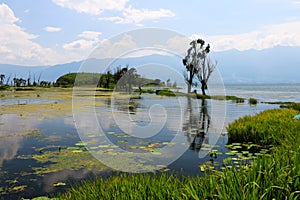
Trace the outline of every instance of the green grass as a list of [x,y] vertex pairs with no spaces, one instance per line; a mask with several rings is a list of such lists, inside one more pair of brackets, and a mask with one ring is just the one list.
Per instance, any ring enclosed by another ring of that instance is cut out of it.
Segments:
[[188,94],[180,92],[176,92],[171,90],[168,88],[164,88],[164,89],[157,91],[156,91],[152,89],[143,89],[140,91],[139,89],[135,89],[134,92],[148,93],[152,94],[153,93],[157,93],[157,95],[165,96],[169,96],[173,97],[178,96],[188,96],[199,99],[206,99],[223,100],[229,100],[234,101],[237,103],[244,103],[245,100],[246,99],[235,96],[214,96],[199,94],[192,93]]
[[232,123],[228,128],[228,133],[231,141],[247,142],[252,141],[262,145],[266,144],[273,145],[272,150],[272,154],[265,154],[257,157],[255,161],[249,165],[242,165],[238,168],[226,169],[222,171],[216,171],[210,170],[202,176],[194,177],[168,175],[163,173],[155,174],[125,174],[109,177],[108,179],[102,178],[98,178],[94,180],[84,181],[80,184],[73,187],[66,193],[59,196],[62,199],[247,199],[251,200],[260,199],[300,199],[300,124],[299,120],[294,120],[293,116],[299,112],[294,110],[282,109],[265,111],[253,117],[246,116]]
[[6,90],[10,89],[10,86],[6,85],[0,85],[0,92],[2,90]]
[[172,97],[179,96],[185,96],[186,94],[185,93],[170,91],[172,90],[160,90],[156,92],[157,95],[166,96],[174,96]]
[[245,99],[243,98],[242,98],[235,96],[212,96],[206,95],[198,94],[196,95],[197,99],[207,99],[222,100],[228,100],[235,101],[237,103],[244,103]]
[[300,103],[290,103],[292,104],[288,104],[284,106],[282,107],[284,107],[296,110],[300,111]]
[[292,104],[295,102],[290,102],[280,101],[277,101],[273,102],[263,102],[261,103],[272,104]]
[[246,116],[235,121],[229,125],[227,129],[229,134],[229,141],[236,142],[242,142],[246,141],[264,145],[278,145],[284,143],[288,139],[299,132],[300,128],[300,123],[295,123],[295,120],[292,118],[298,113],[296,110],[278,109],[273,110],[268,110],[261,113],[255,116]]
[[28,87],[18,87],[14,89],[17,91],[32,91],[36,89],[29,87]]
[[151,89],[143,89],[140,91],[139,89],[135,89],[134,92],[141,93],[139,92],[144,93],[151,93],[149,94],[155,93],[155,90]]

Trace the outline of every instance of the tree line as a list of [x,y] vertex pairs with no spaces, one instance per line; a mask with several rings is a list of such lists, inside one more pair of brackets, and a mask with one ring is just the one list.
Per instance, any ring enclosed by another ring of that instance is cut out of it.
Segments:
[[130,68],[128,64],[124,67],[119,66],[112,69],[108,69],[105,73],[99,74],[101,73],[71,73],[64,75],[57,79],[55,86],[67,87],[80,86],[95,86],[102,88],[113,89],[127,92],[131,93],[133,87],[137,87],[141,89],[141,87],[148,85],[161,85],[162,83],[160,79],[156,79],[154,80],[141,77],[137,72],[136,68],[132,67]]
[[7,77],[6,76],[5,74],[0,74],[0,86],[6,86],[23,87],[31,86],[36,87],[34,86],[48,87],[53,86],[51,85],[55,84],[49,81],[40,81],[40,75],[39,77],[37,81],[36,82],[35,75],[33,81],[31,81],[31,77],[30,76],[26,79],[15,77],[12,80],[11,75]]

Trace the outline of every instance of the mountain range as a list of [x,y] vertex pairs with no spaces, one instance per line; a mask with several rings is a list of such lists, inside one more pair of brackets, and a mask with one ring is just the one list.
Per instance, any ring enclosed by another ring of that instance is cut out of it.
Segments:
[[[211,58],[217,61],[217,68],[225,83],[239,84],[240,83],[250,84],[259,83],[300,83],[300,47],[290,47],[278,46],[273,48],[261,50],[253,50],[239,51],[235,49],[221,52],[211,52]],[[6,79],[17,77],[26,79],[30,76],[31,80],[42,80],[54,82],[62,75],[67,73],[80,71],[81,72],[96,72],[101,73],[106,66],[117,67],[124,67],[127,65],[138,68],[138,73],[147,78],[158,78],[165,81],[181,74],[185,70],[180,57],[167,55],[159,55],[155,54],[146,56],[114,59],[96,59],[94,58],[83,61],[60,64],[52,66],[25,66],[6,64],[0,64],[0,74],[6,74]]]

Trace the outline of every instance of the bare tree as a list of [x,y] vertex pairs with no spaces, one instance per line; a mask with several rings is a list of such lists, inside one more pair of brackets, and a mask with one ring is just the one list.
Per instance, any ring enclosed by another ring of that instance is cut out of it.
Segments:
[[187,54],[183,61],[184,66],[185,64],[186,70],[184,73],[184,77],[186,82],[188,86],[188,91],[186,92],[190,93],[191,91],[191,87],[193,86],[197,86],[198,81],[197,83],[196,76],[201,84],[202,95],[206,95],[207,83],[210,76],[214,70],[216,65],[216,64],[212,63],[208,55],[210,51],[210,46],[208,43],[205,47],[205,41],[201,39],[196,39],[198,40],[194,40],[190,43],[191,47],[187,50]]
[[2,85],[4,81],[5,77],[5,75],[4,74],[0,74],[0,85]]
[[198,71],[197,76],[197,77],[201,84],[201,90],[203,95],[207,95],[206,94],[205,90],[207,89],[207,84],[209,79],[217,64],[217,62],[213,63],[209,57],[205,57],[202,62],[202,65],[200,70]]
[[10,74],[6,81],[6,85],[9,85],[9,82],[11,78],[11,74]]

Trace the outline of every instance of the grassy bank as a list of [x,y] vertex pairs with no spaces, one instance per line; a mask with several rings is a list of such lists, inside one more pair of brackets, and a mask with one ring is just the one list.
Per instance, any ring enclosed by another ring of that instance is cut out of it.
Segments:
[[257,144],[268,145],[279,145],[285,143],[296,135],[300,135],[299,131],[300,129],[300,123],[295,123],[295,120],[293,118],[297,113],[297,111],[290,109],[277,109],[275,110],[269,110],[261,113],[255,116],[246,116],[235,121],[228,126],[228,131],[230,134],[229,141],[236,142],[252,142]]
[[156,91],[152,89],[147,89],[139,90],[137,89],[133,92],[147,93],[151,94],[156,93],[156,95],[173,97],[184,96],[189,96],[193,98],[201,99],[205,99],[224,100],[229,100],[233,101],[237,103],[244,103],[245,100],[246,99],[235,96],[220,96],[222,95],[217,96],[213,96],[200,94],[192,93],[187,94],[187,93],[173,91],[168,89],[156,90]]
[[68,192],[60,196],[61,199],[250,199],[300,199],[300,120],[293,120],[293,116],[299,113],[298,111],[285,109],[279,110],[273,110],[265,111],[258,115],[253,117],[244,117],[231,124],[228,129],[229,136],[231,141],[249,142],[250,141],[260,144],[264,144],[273,145],[272,150],[272,154],[261,155],[250,165],[240,165],[240,169],[227,169],[223,171],[209,171],[204,176],[198,177],[189,177],[161,174],[150,175],[148,174],[121,175],[111,177],[107,179],[97,178],[99,179],[88,181],[84,181],[81,185],[75,186]]

